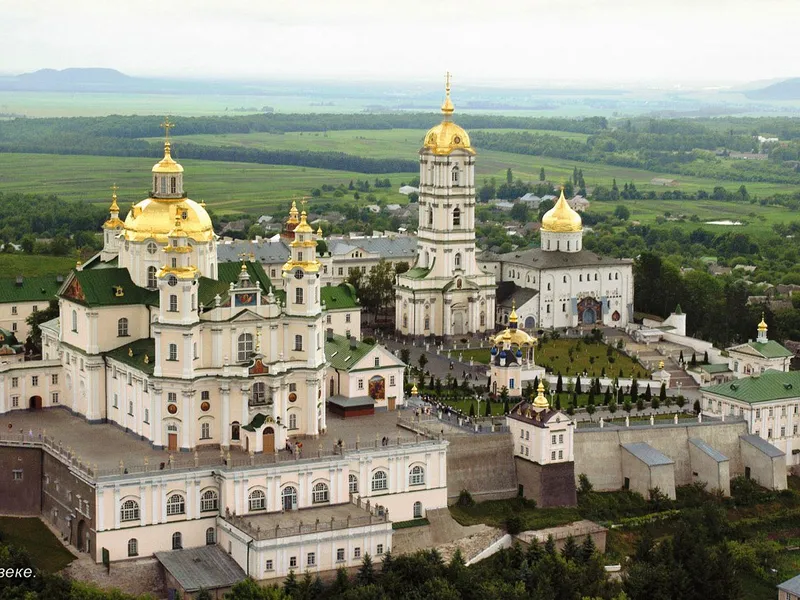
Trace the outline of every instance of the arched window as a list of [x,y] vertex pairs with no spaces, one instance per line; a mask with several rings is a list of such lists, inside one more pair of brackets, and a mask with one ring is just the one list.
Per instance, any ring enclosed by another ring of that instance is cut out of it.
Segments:
[[185,501],[184,497],[180,494],[172,494],[167,501],[167,508],[166,512],[168,516],[176,515],[185,513]]
[[408,326],[408,316],[409,315],[405,314],[403,316],[403,328],[407,328]]
[[303,304],[304,302],[304,296],[303,289],[299,287],[298,287],[295,292],[295,303],[298,304]]
[[177,361],[178,359],[178,355],[177,344],[169,344],[168,351],[168,360],[171,361]]
[[182,549],[182,534],[179,532],[175,532],[172,536],[172,549],[175,550]]
[[430,328],[430,318],[426,316],[424,320],[424,328],[425,330],[429,330]]
[[480,313],[480,317],[479,320],[480,326],[485,326],[486,317],[484,312]]
[[372,491],[380,491],[388,489],[388,481],[387,472],[379,470],[374,473],[372,477]]
[[243,333],[238,338],[238,347],[237,358],[239,363],[246,362],[253,351],[253,336],[249,333]]
[[297,429],[297,417],[296,413],[291,413],[289,416],[289,429]]
[[422,485],[425,483],[425,479],[424,468],[418,465],[411,468],[409,475],[409,485]]
[[460,226],[461,216],[461,212],[460,210],[457,206],[453,211],[453,226]]
[[454,264],[456,268],[460,268],[461,266],[461,255],[460,253],[456,253],[454,259]]
[[302,351],[303,349],[303,338],[301,334],[297,334],[296,336],[295,334],[295,343],[294,350],[297,351]]
[[147,269],[147,283],[146,287],[153,289],[157,287],[156,273],[157,271],[155,266],[149,266]]
[[568,239],[567,244],[567,250],[570,250],[570,242]]
[[579,282],[582,282],[583,281],[582,276],[582,274],[579,274]]
[[210,423],[206,422],[205,422],[201,424],[201,439],[209,439],[211,438],[210,431]]
[[252,402],[255,404],[266,404],[266,386],[264,382],[257,382],[253,385],[252,394]]
[[218,510],[218,493],[214,490],[207,490],[202,494],[201,499],[201,512],[207,512],[214,511]]
[[126,337],[129,335],[128,330],[128,318],[120,318],[118,321],[118,337]]
[[266,496],[264,492],[260,490],[253,490],[249,495],[249,511],[264,510],[266,507]]
[[329,490],[327,484],[320,482],[315,484],[313,490],[313,503],[323,503],[328,502],[329,498]]
[[598,281],[598,275],[596,272],[594,275],[594,281]]
[[78,331],[77,325],[78,326],[77,312],[73,309],[71,314],[72,320],[72,329],[73,333]]
[[619,273],[615,273],[615,275],[614,279],[617,280],[619,279]]
[[551,283],[548,283],[547,286],[547,290],[550,291],[551,289]]
[[431,208],[429,208],[428,213],[428,225],[433,226],[433,209]]
[[349,474],[348,478],[349,488],[349,493],[358,493],[358,480],[357,476],[353,474]]
[[567,277],[565,274],[563,277],[563,283],[567,283]]
[[422,504],[419,500],[413,504],[413,518],[421,518],[423,517],[423,513]]
[[206,545],[214,545],[216,542],[215,528],[211,527],[206,530]]
[[177,295],[173,294],[172,293],[169,297],[169,306],[168,311],[171,312],[178,312],[178,299]]
[[138,502],[134,500],[127,500],[122,504],[121,509],[120,520],[124,522],[127,521],[134,521],[140,519],[140,510]]
[[454,185],[459,185],[460,179],[460,172],[459,167],[456,165],[452,168],[451,173],[451,180]]
[[240,426],[239,422],[233,422],[231,425],[231,440],[234,441],[239,441],[240,439]]
[[129,557],[138,556],[138,540],[135,538],[131,538],[133,539],[128,540],[127,548]]
[[297,508],[297,490],[292,486],[288,486],[283,489],[281,493],[282,505],[283,510],[293,510]]

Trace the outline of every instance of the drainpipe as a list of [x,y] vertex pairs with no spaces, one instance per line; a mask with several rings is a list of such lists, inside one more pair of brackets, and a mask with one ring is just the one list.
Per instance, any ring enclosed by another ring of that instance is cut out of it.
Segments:
[[249,571],[250,563],[249,559],[251,543],[252,544],[254,540],[252,537],[247,543],[247,555],[246,568],[247,566],[246,573],[247,577],[251,576],[250,575]]

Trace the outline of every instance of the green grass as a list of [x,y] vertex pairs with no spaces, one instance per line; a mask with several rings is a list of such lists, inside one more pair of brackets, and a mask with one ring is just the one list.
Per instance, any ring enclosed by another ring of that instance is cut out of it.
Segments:
[[24,518],[0,517],[0,537],[9,544],[25,549],[29,554],[34,565],[43,571],[54,573],[64,568],[76,558],[71,554],[38,518]]
[[[82,200],[103,205],[110,204],[110,186],[115,183],[119,186],[119,203],[124,215],[132,202],[137,202],[146,197],[150,186],[150,172],[155,160],[150,158],[132,158],[0,153],[0,191],[42,194],[55,194],[63,198]],[[376,176],[350,172],[290,166],[193,160],[181,160],[185,170],[185,188],[192,199],[207,202],[208,208],[219,214],[242,212],[257,215],[287,204],[289,198],[309,194],[311,190],[325,184],[349,184],[350,180],[367,178],[373,181]],[[409,181],[411,174],[384,174],[381,178],[389,177],[394,186],[390,191],[376,190],[375,195],[389,203],[407,203],[407,198],[396,191],[401,181]],[[340,199],[326,198],[325,202],[355,203],[351,195]],[[360,205],[367,205],[366,194],[361,194]]]
[[513,514],[522,517],[522,530],[543,529],[567,524],[581,519],[580,513],[577,508],[536,508],[532,503],[519,498],[514,499],[479,502],[470,507],[455,505],[448,506],[454,519],[462,525],[466,526],[478,524],[486,524],[494,527],[505,528],[506,519]]
[[[559,339],[557,340],[548,340],[542,345],[536,348],[535,355],[536,364],[547,367],[555,374],[561,373],[565,377],[587,372],[590,377],[600,377],[604,367],[608,377],[618,376],[621,368],[624,377],[641,374],[641,378],[649,377],[649,371],[642,366],[637,364],[629,357],[612,348],[611,359],[607,355],[608,346],[600,343],[593,343],[569,339]],[[574,350],[572,361],[570,361],[569,352],[570,347]],[[588,378],[582,377],[582,385],[588,385]],[[563,389],[566,390],[566,381]]]
[[10,278],[21,274],[28,277],[51,275],[66,275],[76,264],[76,257],[61,257],[19,254],[8,254],[2,253],[0,257],[0,278]]
[[450,354],[451,358],[455,360],[461,358],[462,362],[468,363],[471,358],[477,363],[488,364],[490,357],[490,348],[471,348],[469,349],[463,349],[452,350]]

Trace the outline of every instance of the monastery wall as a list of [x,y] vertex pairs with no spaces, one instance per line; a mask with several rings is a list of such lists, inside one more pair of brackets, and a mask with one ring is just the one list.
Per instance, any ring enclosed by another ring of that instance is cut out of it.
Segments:
[[511,435],[507,433],[448,436],[447,465],[448,503],[454,503],[462,489],[467,489],[476,501],[516,497],[517,493],[517,478],[513,460],[514,442]]

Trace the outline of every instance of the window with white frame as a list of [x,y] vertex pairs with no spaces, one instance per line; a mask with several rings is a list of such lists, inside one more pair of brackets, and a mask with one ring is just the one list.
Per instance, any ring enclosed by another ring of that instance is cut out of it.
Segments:
[[358,493],[358,480],[357,476],[352,473],[348,475],[349,493],[354,493],[352,494]]
[[357,559],[361,557],[361,548],[359,547],[354,547],[353,556]]
[[52,392],[51,396],[51,400],[52,404],[58,404],[59,402],[59,393],[57,392]]
[[253,336],[249,333],[242,333],[238,338],[238,346],[237,357],[239,364],[248,360],[253,351]]
[[382,544],[377,544],[376,550],[376,554],[379,555],[383,555],[384,551],[384,545]]
[[12,377],[11,380],[11,386],[12,388],[16,388],[19,387],[19,378],[17,377]]
[[211,527],[206,529],[206,545],[213,545],[216,543],[216,539],[215,530],[213,527]]
[[316,564],[316,556],[315,552],[309,552],[307,555],[307,566],[315,566]]
[[128,327],[128,319],[123,317],[118,320],[118,337],[125,337],[129,336]]
[[210,423],[206,422],[205,422],[201,424],[201,439],[209,439],[211,438],[210,431]]
[[144,423],[149,424],[149,409],[145,408],[144,411],[144,415],[143,419]]
[[128,556],[131,557],[138,556],[138,542],[136,538],[131,538],[128,542],[127,546]]
[[201,499],[201,512],[207,512],[214,511],[218,510],[218,493],[214,490],[207,490],[202,494]]
[[140,509],[137,501],[130,499],[123,502],[120,511],[120,520],[124,522],[127,521],[134,521],[140,519]]
[[295,304],[303,304],[304,302],[304,293],[303,288],[297,287],[295,293]]
[[51,377],[51,384],[53,385],[57,385],[58,383],[58,374],[52,374]]
[[420,485],[424,484],[425,480],[424,473],[424,467],[417,465],[412,467],[409,474],[409,485]]
[[364,382],[363,378],[359,378],[357,382],[357,387],[359,390],[363,390],[364,388]]
[[175,550],[182,549],[182,535],[179,531],[172,534],[172,549]]
[[185,501],[184,497],[180,494],[173,494],[167,499],[166,512],[167,516],[179,515],[185,513]]
[[177,401],[177,393],[175,392],[168,392],[168,402],[171,403],[176,403]]
[[329,489],[326,483],[320,482],[315,484],[313,490],[313,503],[324,503],[329,501]]
[[149,266],[147,270],[147,283],[146,287],[152,289],[157,288],[157,283],[156,274],[157,270],[155,266]]
[[253,490],[249,496],[249,511],[264,510],[266,507],[266,496],[264,492],[260,490]]
[[380,359],[379,357],[375,357],[374,360],[374,367],[378,368],[379,366],[380,368]]
[[22,481],[23,479],[23,470],[21,469],[17,469],[13,470],[13,480],[16,481]]
[[389,383],[390,387],[394,387],[396,384],[396,380],[394,375],[391,375],[389,379]]
[[422,503],[418,501],[413,504],[413,517],[416,518],[422,518],[423,516],[423,512]]
[[379,470],[374,473],[372,477],[372,491],[380,491],[388,489],[388,479],[386,471]]
[[345,549],[343,548],[339,548],[337,549],[336,560],[337,562],[341,562],[345,561]]
[[297,557],[295,556],[291,556],[289,560],[289,567],[292,568],[296,568],[297,566]]
[[295,335],[295,339],[294,350],[297,351],[302,351],[303,349],[303,336],[299,334]]
[[350,313],[346,313],[345,316],[345,321],[346,323],[350,323],[351,321],[351,315]]
[[268,571],[273,571],[274,569],[273,564],[273,560],[268,558],[265,562],[265,570]]
[[168,311],[171,312],[178,312],[178,299],[177,295],[174,295],[174,294],[169,296],[169,306]]
[[129,409],[128,414],[129,416],[133,416],[134,414],[134,405],[133,401],[129,401]]
[[168,349],[168,359],[166,360],[173,361],[177,361],[178,359],[178,353],[177,344],[169,344]]
[[17,395],[15,395],[11,397],[12,407],[15,408],[19,407],[19,396]]
[[78,325],[77,312],[73,309],[71,314],[72,326],[72,332],[77,332],[78,330]]

